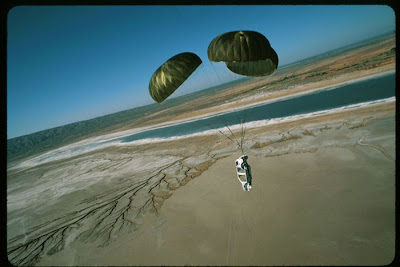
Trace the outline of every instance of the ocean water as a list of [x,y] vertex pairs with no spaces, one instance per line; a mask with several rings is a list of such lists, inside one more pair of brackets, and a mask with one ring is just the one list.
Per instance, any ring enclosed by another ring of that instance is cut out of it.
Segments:
[[270,103],[260,105],[221,115],[179,124],[148,130],[127,136],[98,141],[82,144],[73,144],[50,151],[27,160],[12,168],[30,167],[52,161],[59,160],[115,145],[123,145],[132,142],[146,143],[169,138],[177,138],[197,133],[201,134],[208,131],[215,131],[215,129],[221,129],[227,126],[240,127],[241,120],[244,119],[247,125],[263,125],[267,120],[269,124],[274,121],[279,121],[288,118],[307,116],[312,114],[328,112],[353,106],[363,106],[376,102],[389,101],[395,97],[395,75],[394,73],[383,76],[376,77],[340,86],[327,88],[321,91],[309,93],[280,100]]
[[143,139],[166,138],[188,135],[209,130],[221,128],[227,125],[229,126],[240,124],[241,120],[245,120],[246,123],[262,120],[273,119],[310,113],[325,110],[333,109],[345,106],[387,98],[395,96],[395,74],[390,74],[385,76],[377,77],[337,87],[329,88],[325,90],[295,97],[279,101],[245,109],[238,111],[208,118],[150,130],[138,133],[112,140],[124,143],[131,142]]

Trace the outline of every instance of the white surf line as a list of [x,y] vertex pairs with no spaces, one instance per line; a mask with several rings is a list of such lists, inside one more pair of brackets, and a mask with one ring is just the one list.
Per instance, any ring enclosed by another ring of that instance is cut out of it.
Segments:
[[252,127],[254,122],[254,127],[257,127],[269,124],[278,123],[282,122],[298,120],[304,118],[313,117],[325,114],[331,114],[346,110],[348,110],[360,108],[368,106],[372,106],[377,105],[394,102],[396,101],[396,97],[391,97],[383,99],[377,100],[348,105],[336,108],[317,111],[309,113],[300,114],[286,117],[276,118],[265,120],[256,121],[247,123],[247,127]]
[[[346,81],[312,89],[306,90],[308,91],[300,92],[296,93],[285,96],[279,97],[258,102],[245,105],[238,108],[234,109],[235,111],[249,108],[250,107],[254,107],[275,102],[297,97],[309,94],[312,94],[320,91],[336,89],[336,88],[355,83],[367,80],[381,77],[397,73],[394,68],[392,70],[381,72],[363,77],[353,79]],[[309,82],[308,84],[302,85],[295,87],[291,88],[290,90],[298,89],[307,86],[314,84]],[[243,99],[237,101],[242,101],[244,100],[254,98],[249,96],[249,98]],[[337,79],[334,78],[329,80],[331,81]],[[233,112],[231,111],[225,113]],[[273,94],[275,93],[271,93],[271,95]]]
[[[111,146],[115,146],[128,144],[133,145],[143,144],[153,142],[155,143],[201,135],[207,135],[214,134],[214,130],[204,131],[204,132],[168,138],[152,138],[123,143],[119,141],[112,142],[112,140],[121,138],[153,129],[159,129],[180,124],[208,118],[233,112],[249,108],[279,101],[286,99],[293,98],[303,95],[314,93],[318,91],[333,89],[349,84],[355,83],[361,81],[388,75],[395,73],[395,70],[391,70],[375,74],[332,85],[326,86],[287,96],[280,97],[235,108],[222,112],[216,112],[197,116],[186,119],[171,121],[149,126],[141,127],[123,131],[90,138],[52,150],[40,155],[31,157],[15,166],[9,168],[9,170],[16,169],[23,167],[30,167],[45,163],[78,155]],[[275,122],[286,121],[290,118],[296,118],[300,115],[268,120],[270,124]],[[309,113],[314,115],[321,114],[328,112],[329,110],[325,111],[319,111],[316,113]],[[80,148],[80,147],[93,144],[92,146],[87,148]],[[236,129],[237,125],[233,125],[230,129]],[[248,122],[246,127],[252,127]],[[77,151],[72,151],[75,147]],[[108,143],[100,144],[107,141]],[[354,105],[359,105],[364,103],[356,104]],[[95,145],[95,143],[99,143],[99,145]],[[341,108],[347,108],[351,106]]]
[[[147,131],[153,129],[158,129],[203,119],[207,119],[212,117],[226,114],[238,111],[249,108],[280,101],[305,95],[314,93],[319,91],[335,89],[342,86],[388,75],[395,73],[395,70],[391,70],[383,72],[375,74],[331,85],[329,85],[289,95],[254,103],[249,104],[236,108],[232,108],[228,110],[224,111],[219,111],[195,116],[188,118],[176,120],[160,123],[153,125],[141,127],[103,135],[86,139],[63,147],[61,148],[68,148],[77,147],[88,143],[99,142],[104,142],[129,136],[138,133]],[[221,104],[220,107],[232,105],[232,103]],[[305,85],[298,87],[297,88],[305,86]]]
[[[293,94],[286,96],[278,97],[273,99],[269,99],[264,101],[253,103],[224,111],[213,112],[211,113],[194,116],[190,118],[183,119],[171,121],[141,128],[136,128],[134,132],[127,133],[128,129],[123,135],[115,136],[115,138],[122,138],[128,136],[132,134],[143,132],[152,129],[159,129],[167,127],[181,124],[198,120],[205,119],[234,112],[243,110],[249,108],[280,101],[305,95],[315,93],[319,91],[330,90],[347,85],[367,80],[381,77],[396,73],[395,70],[390,70],[388,71],[382,72],[367,76],[350,80],[343,82],[312,89],[306,91]],[[230,105],[232,105],[232,103],[221,104],[220,107]]]
[[[83,140],[79,142],[69,145],[62,147],[64,148],[81,146],[82,144],[91,143],[95,141],[103,142],[125,137],[138,133],[146,131],[153,129],[158,129],[203,119],[207,119],[212,117],[226,114],[249,108],[280,101],[287,99],[298,97],[304,95],[311,94],[319,91],[333,89],[342,86],[366,80],[388,75],[395,73],[395,70],[391,70],[384,72],[382,72],[364,77],[354,79],[340,83],[335,84],[317,88],[282,97],[278,97],[273,99],[269,99],[264,101],[253,103],[236,108],[232,108],[228,110],[209,113],[195,116],[188,118],[170,121],[148,126],[141,127],[122,131],[121,132],[113,133],[91,138]],[[220,106],[230,105],[233,103],[228,103]]]
[[[100,145],[81,148],[74,151],[70,149],[57,149],[24,161],[10,169],[24,168],[31,167],[54,161],[79,155],[113,146],[132,146],[153,143],[172,141],[186,138],[199,136],[214,135],[220,130],[224,130],[224,125],[223,127],[190,134],[165,138],[148,138],[137,140],[130,142],[124,142],[118,141],[106,143]],[[261,120],[249,122],[244,124],[247,129],[261,127],[267,125],[277,124],[291,121],[300,120],[300,119],[314,117],[326,114],[331,114],[345,110],[349,110],[369,106],[378,105],[397,101],[395,97],[389,97],[391,98],[382,99],[344,106],[332,109],[323,110],[314,112],[295,115],[284,117]],[[231,125],[230,127],[232,131],[240,130],[242,126],[241,124]]]
[[[344,106],[332,109],[322,110],[309,113],[295,115],[284,117],[276,118],[254,121],[245,123],[246,128],[256,128],[262,126],[280,123],[297,120],[305,118],[320,116],[320,115],[336,113],[344,110],[348,110],[360,108],[362,107],[378,105],[393,102],[395,102],[395,97],[389,97],[391,98],[382,99]],[[139,145],[149,143],[155,143],[160,142],[171,141],[191,137],[210,135],[216,134],[219,130],[224,130],[226,126],[221,126],[223,127],[218,128],[195,133],[190,134],[165,138],[147,138],[130,142],[120,142],[115,144],[119,146],[132,145]],[[230,125],[231,130],[240,130],[243,124],[236,124],[231,126]]]

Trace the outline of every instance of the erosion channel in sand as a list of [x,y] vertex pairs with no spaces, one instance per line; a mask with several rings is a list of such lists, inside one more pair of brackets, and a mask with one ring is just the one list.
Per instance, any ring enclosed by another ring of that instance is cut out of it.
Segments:
[[[136,147],[114,147],[76,158],[58,162],[54,165],[26,170],[26,177],[35,178],[30,188],[9,187],[9,217],[15,217],[17,221],[9,225],[9,233],[25,236],[31,246],[44,251],[39,265],[169,265],[197,264],[201,265],[304,264],[385,264],[390,262],[394,254],[395,145],[394,103],[386,103],[265,127],[254,128],[248,131],[246,144],[253,171],[253,191],[243,192],[236,179],[233,166],[234,159],[239,155],[236,147],[220,136],[200,136],[162,143],[141,145]],[[30,204],[27,208],[18,207],[24,196]],[[32,222],[43,222],[33,229],[27,227]],[[58,195],[54,199],[54,190]],[[51,196],[52,202],[46,201]]]
[[[243,191],[235,176],[234,161],[240,155],[237,146],[218,133],[150,143],[128,143],[124,145],[112,146],[57,160],[14,168],[27,159],[10,162],[7,171],[7,251],[9,261],[16,265],[52,266],[57,265],[261,265],[378,265],[390,263],[394,258],[395,215],[395,97],[389,101],[263,125],[247,129],[244,146],[253,172],[253,189],[249,192]],[[394,61],[368,69],[357,69],[361,64],[354,65],[355,71],[347,74],[332,70],[335,62],[328,60],[319,62],[314,72],[306,65],[303,73],[295,72],[292,83],[303,86],[258,96],[257,102],[307,90],[394,70]],[[260,80],[245,86],[243,96],[222,109],[219,105],[187,113],[173,112],[159,118],[156,114],[150,124],[139,123],[136,127],[152,127],[161,121],[175,121],[232,108],[236,103],[247,104],[251,86],[264,85],[265,81]],[[301,84],[308,77],[321,77],[315,74],[327,68],[337,75]],[[130,124],[107,135],[118,138],[121,130],[133,131]],[[275,81],[287,80],[284,72],[274,77]],[[391,49],[392,41],[379,53]]]

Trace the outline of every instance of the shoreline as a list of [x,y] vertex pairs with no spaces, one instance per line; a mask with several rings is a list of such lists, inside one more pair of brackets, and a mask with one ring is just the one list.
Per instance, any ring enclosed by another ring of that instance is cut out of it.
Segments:
[[[348,174],[342,183],[346,185],[360,169],[359,161],[352,162],[354,152],[360,160],[370,162],[364,165],[360,182],[368,177],[369,181],[379,181],[382,170],[391,172],[394,167],[395,150],[394,141],[395,102],[394,102],[290,121],[248,129],[245,144],[252,168],[254,185],[251,192],[243,192],[235,176],[232,163],[239,155],[236,145],[220,135],[198,136],[165,142],[135,146],[112,147],[79,156],[45,164],[32,168],[9,173],[7,214],[8,250],[13,251],[17,245],[22,252],[9,252],[9,257],[20,260],[26,251],[34,257],[39,250],[43,256],[37,265],[90,265],[94,264],[113,265],[166,265],[179,265],[186,264],[184,257],[174,257],[174,252],[189,249],[188,255],[195,255],[193,259],[200,265],[214,265],[218,262],[223,265],[228,263],[216,255],[213,262],[204,262],[197,249],[185,241],[185,236],[191,236],[197,240],[207,236],[208,241],[223,233],[218,239],[225,240],[226,230],[216,228],[211,218],[219,218],[223,225],[229,225],[234,206],[225,206],[226,200],[233,199],[240,194],[244,197],[261,195],[263,184],[262,173],[268,173],[268,177],[280,177],[275,183],[283,193],[287,189],[285,181],[298,177],[296,188],[307,186],[308,176],[298,176],[313,167],[322,167],[308,174],[316,181],[328,175],[337,175],[337,169],[324,170],[338,164],[342,174]],[[290,206],[305,200],[304,206],[314,207],[307,201],[307,194],[295,200],[290,193],[288,198],[277,195],[267,203],[282,203],[282,199]],[[242,262],[234,256],[236,252],[231,251],[227,259],[230,264],[258,265],[269,260],[262,257],[254,262]],[[49,242],[41,247],[40,235],[52,240],[59,240],[63,245],[61,252],[55,246],[59,243]],[[226,244],[218,248],[213,247],[214,242],[205,242],[203,247],[226,253]],[[367,199],[379,199],[373,193],[376,187],[373,183],[368,189]],[[199,208],[205,221],[200,224],[187,223],[188,219],[198,221]],[[161,223],[164,217],[170,228],[152,229]],[[263,220],[270,220],[271,213],[247,210],[265,216]],[[276,229],[275,241],[284,235],[285,229]],[[208,199],[214,204],[210,207],[203,201],[197,202],[197,198]],[[284,167],[286,179],[282,179],[282,168],[286,163],[293,167]],[[248,207],[259,207],[260,198]],[[393,176],[385,176],[390,185]],[[240,223],[240,229],[247,229],[246,225]],[[243,236],[236,240],[250,241]],[[155,249],[160,257],[154,260]],[[329,192],[332,188],[328,186],[323,192]],[[362,141],[363,146],[359,144],[360,137],[365,137]],[[153,221],[148,221],[149,216],[155,216]],[[31,266],[29,256],[25,263]],[[317,166],[312,162],[322,160]],[[393,196],[389,191],[385,191],[387,196]],[[357,186],[357,193],[364,187]],[[281,265],[278,257],[274,262]],[[267,190],[272,185],[269,180]],[[216,213],[214,209],[223,209]],[[321,245],[329,250],[333,248]],[[333,200],[326,203],[337,203]],[[335,181],[339,177],[331,177]],[[336,214],[339,219],[343,216]]]
[[[362,81],[393,74],[396,70],[388,70],[390,71],[381,72],[371,75],[346,81],[339,83],[306,90],[292,94],[289,93],[285,96],[269,99],[262,102],[253,103],[246,106],[235,109],[231,109],[222,113],[213,114],[209,114],[199,117],[193,117],[187,120],[170,121],[162,124],[162,126],[159,124],[137,128],[120,132],[100,136],[87,139],[58,148],[20,161],[6,170],[13,170],[26,167],[27,168],[50,162],[80,155],[113,146],[138,145],[145,143],[152,143],[163,142],[176,139],[188,138],[192,136],[205,135],[213,134],[217,129],[208,130],[187,135],[164,138],[143,139],[130,142],[113,141],[111,140],[122,138],[133,134],[137,134],[152,129],[158,129],[190,122],[198,120],[210,118],[218,115],[230,113],[234,111],[267,104],[320,91],[327,90],[333,90],[338,87]],[[246,123],[246,125],[258,125],[256,127],[271,123],[279,123],[279,121],[291,120],[309,116],[317,116],[321,113],[329,113],[336,112],[344,108],[357,109],[361,104],[373,105],[377,104],[372,102],[379,102],[385,100],[375,100],[333,109],[301,114],[293,116],[256,121]],[[107,142],[87,149],[70,153],[67,151],[82,146],[89,145],[96,142]],[[395,96],[390,99],[385,99],[389,102],[395,102]],[[41,158],[52,158],[49,160],[41,160]],[[37,164],[28,163],[37,161]],[[307,84],[307,86],[312,86],[312,84]]]
[[[289,99],[294,97],[298,97],[304,95],[311,94],[317,92],[327,90],[331,90],[343,86],[355,83],[389,75],[396,73],[395,69],[391,70],[380,72],[367,76],[356,78],[346,81],[315,88],[308,89],[290,94],[289,91],[287,95],[270,99],[265,100],[255,103],[244,105],[237,109],[238,110],[245,109],[250,107],[254,107],[283,100]],[[301,86],[288,89],[286,90],[293,90],[300,89],[304,87],[312,86],[316,83],[309,83],[311,84],[301,85]],[[239,101],[244,101],[247,99],[240,99]],[[236,109],[231,109],[228,113],[233,111]],[[272,97],[275,93],[271,93]],[[336,80],[334,78],[329,80]]]
[[[371,101],[348,105],[337,108],[322,110],[309,113],[305,113],[283,117],[268,119],[253,121],[244,123],[243,126],[247,129],[249,129],[267,126],[274,124],[278,124],[300,120],[307,118],[314,118],[319,116],[339,113],[343,111],[348,111],[360,109],[369,107],[373,107],[381,105],[391,104],[396,102],[396,97],[389,97],[391,98],[382,99]],[[146,144],[155,144],[161,142],[167,142],[175,140],[201,136],[211,135],[215,135],[216,131],[225,129],[225,125],[224,127],[208,130],[203,131],[185,135],[175,136],[163,138],[149,138],[128,142],[121,142],[113,143],[113,145],[120,146],[130,146]],[[241,129],[241,124],[236,124],[229,127],[234,132]]]
[[[395,39],[393,33],[390,38],[331,56],[327,55],[267,77],[256,78],[201,97],[187,97],[192,101],[176,101],[181,104],[147,109],[148,113],[138,113],[134,110],[108,117],[109,121],[100,119],[98,126],[91,129],[84,123],[81,135],[67,130],[60,138],[49,137],[47,147],[21,139],[28,146],[18,146],[20,155],[7,163],[7,258],[14,266],[181,266],[185,265],[212,266],[355,265],[388,265],[395,258],[396,208],[396,96],[315,112],[247,123],[242,148],[215,130],[175,138],[125,143],[113,143],[119,136],[193,120],[241,109],[248,105],[259,105],[321,90],[330,90],[350,83],[395,73]],[[391,75],[385,84],[372,81],[354,91],[354,101],[347,101],[348,90],[342,90],[339,97],[332,90],[332,100],[341,99],[345,103],[358,102],[357,97],[366,89],[373,93],[386,88],[384,96],[393,95]],[[236,176],[235,160],[244,153],[248,155],[253,177],[252,191],[244,192]],[[306,97],[304,104],[314,107],[325,96]],[[242,133],[239,126],[234,126],[231,135],[238,136]],[[266,109],[257,118],[274,116]],[[304,111],[300,103],[289,110]],[[66,141],[58,143],[62,136]]]
[[[169,142],[189,138],[203,136],[215,135],[216,131],[225,129],[225,127],[221,127],[221,128],[204,131],[186,135],[163,138],[149,138],[128,142],[123,142],[117,141],[108,143],[83,150],[70,153],[64,147],[51,151],[45,153],[23,161],[16,165],[7,169],[11,171],[12,170],[35,167],[40,165],[83,155],[88,153],[92,153],[106,149],[110,147],[138,146],[146,144],[155,144],[165,142]],[[325,115],[336,114],[345,111],[356,111],[364,108],[382,106],[395,103],[397,98],[391,96],[390,98],[371,101],[354,104],[332,109],[318,111],[309,113],[305,113],[286,117],[277,118],[248,122],[243,125],[247,128],[245,129],[250,129],[273,125],[277,125],[288,122],[298,121],[308,118],[316,118]],[[237,124],[230,127],[230,129],[234,132],[241,129],[241,125]],[[51,155],[56,152],[60,152],[60,155]],[[49,158],[49,160],[41,160],[42,157]],[[75,145],[71,149],[76,147]]]
[[[353,265],[372,263],[378,265],[388,262],[394,252],[394,239],[387,233],[394,233],[394,214],[395,124],[395,102],[383,105],[369,106],[353,110],[343,110],[334,114],[324,114],[295,121],[249,129],[246,144],[253,173],[253,189],[249,192],[244,192],[237,181],[232,163],[240,153],[229,141],[217,136],[201,136],[161,143],[136,146],[138,155],[145,151],[149,154],[141,155],[150,162],[158,161],[154,155],[182,158],[182,163],[166,168],[160,166],[165,176],[159,176],[161,180],[150,183],[148,189],[152,188],[149,209],[143,217],[134,217],[135,212],[146,199],[145,194],[138,199],[134,197],[133,215],[129,212],[124,216],[138,223],[136,228],[130,232],[122,232],[106,247],[97,247],[97,243],[92,243],[79,239],[69,243],[57,254],[43,257],[37,265],[90,265],[94,264],[111,265],[183,265],[189,263],[195,265]],[[107,153],[126,153],[133,150],[130,146],[110,149]],[[91,158],[105,157],[103,153],[92,153]],[[239,257],[239,250],[251,257]],[[130,189],[123,186],[125,194]],[[196,146],[200,142],[204,146]]]
[[[99,141],[97,140],[105,141],[123,137],[153,129],[157,129],[177,125],[202,119],[205,119],[220,115],[227,114],[239,110],[245,109],[250,107],[254,107],[287,99],[320,91],[325,90],[330,88],[334,89],[336,87],[354,83],[384,76],[393,74],[397,73],[395,69],[383,71],[362,77],[355,78],[345,81],[324,86],[293,93],[291,94],[290,90],[300,89],[297,87],[288,89],[287,95],[270,99],[265,100],[241,106],[237,108],[232,108],[225,111],[219,112],[213,112],[195,116],[189,118],[170,121],[153,125],[130,129],[104,135],[97,137],[90,141]],[[314,83],[300,86],[300,88],[313,85]],[[338,77],[332,78],[327,81],[329,82],[338,78]],[[228,105],[232,105],[232,103],[228,103],[220,106],[221,107]],[[272,92],[271,96],[280,92]],[[79,142],[86,141],[83,140]]]

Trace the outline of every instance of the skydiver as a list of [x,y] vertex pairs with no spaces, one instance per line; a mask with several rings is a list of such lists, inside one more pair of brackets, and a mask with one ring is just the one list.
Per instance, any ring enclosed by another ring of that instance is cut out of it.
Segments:
[[246,170],[246,172],[247,182],[251,189],[252,182],[252,179],[251,166],[249,165],[247,161],[248,157],[247,155],[244,155],[243,159],[243,163],[242,164],[244,168],[242,168]]
[[[238,178],[241,183],[242,183],[242,187],[244,191],[249,191],[252,187],[252,179],[251,168],[247,161],[248,157],[247,155],[243,155],[238,159],[237,158],[236,163]],[[245,174],[246,176],[246,182],[242,181],[239,177],[241,175],[242,175]],[[244,169],[245,173],[240,172]]]

